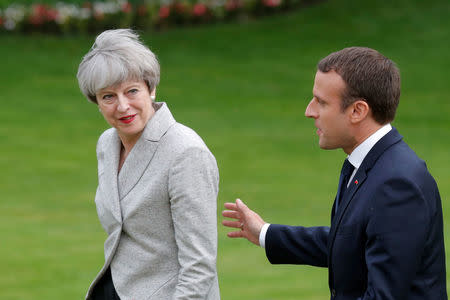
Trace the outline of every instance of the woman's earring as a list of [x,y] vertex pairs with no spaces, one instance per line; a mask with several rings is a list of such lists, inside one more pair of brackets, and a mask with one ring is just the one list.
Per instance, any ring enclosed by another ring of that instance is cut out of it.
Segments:
[[150,96],[152,97],[150,97],[152,101],[153,101],[157,98],[153,95]]

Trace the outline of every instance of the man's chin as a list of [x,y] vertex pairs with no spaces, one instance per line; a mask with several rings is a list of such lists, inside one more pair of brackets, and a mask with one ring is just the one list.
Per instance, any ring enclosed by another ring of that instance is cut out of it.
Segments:
[[339,148],[339,147],[328,144],[324,142],[320,142],[319,140],[319,147],[324,150],[334,150],[338,148]]

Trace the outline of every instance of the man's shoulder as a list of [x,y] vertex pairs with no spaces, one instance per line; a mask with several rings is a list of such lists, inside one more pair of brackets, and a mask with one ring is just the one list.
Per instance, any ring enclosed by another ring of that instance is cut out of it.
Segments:
[[369,178],[373,179],[380,184],[385,184],[388,182],[402,182],[406,183],[408,182],[412,185],[422,188],[435,186],[435,181],[430,173],[424,160],[419,157],[404,141],[400,141],[385,150],[379,157],[369,172]]
[[426,171],[427,169],[425,162],[418,156],[412,148],[403,141],[399,141],[398,143],[394,144],[390,147],[380,156],[375,165],[382,168],[387,171],[388,170],[394,172],[411,173],[412,170],[422,171]]

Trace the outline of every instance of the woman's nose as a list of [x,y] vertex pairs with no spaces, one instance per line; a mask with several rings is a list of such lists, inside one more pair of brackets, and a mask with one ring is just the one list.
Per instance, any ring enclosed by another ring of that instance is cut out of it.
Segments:
[[122,95],[119,95],[118,98],[118,105],[117,110],[120,112],[126,112],[129,108],[130,107],[128,99]]

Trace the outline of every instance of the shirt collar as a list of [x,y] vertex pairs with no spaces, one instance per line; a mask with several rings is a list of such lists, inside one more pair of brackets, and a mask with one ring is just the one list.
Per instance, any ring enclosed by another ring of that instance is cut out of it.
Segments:
[[348,157],[349,162],[357,169],[359,168],[363,161],[366,156],[375,144],[393,128],[389,123],[379,129],[365,140],[361,144],[356,147]]

